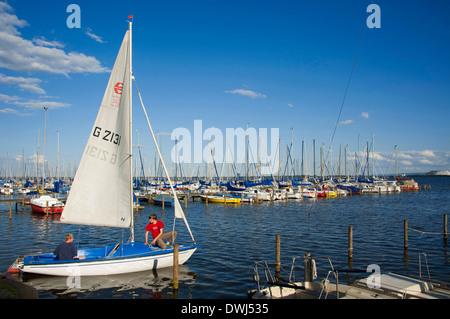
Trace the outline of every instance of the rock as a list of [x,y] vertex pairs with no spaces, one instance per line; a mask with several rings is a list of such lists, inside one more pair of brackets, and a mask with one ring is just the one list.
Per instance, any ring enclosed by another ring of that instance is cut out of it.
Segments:
[[15,280],[8,278],[3,274],[0,274],[0,299],[38,299],[38,295],[36,290],[32,287]]

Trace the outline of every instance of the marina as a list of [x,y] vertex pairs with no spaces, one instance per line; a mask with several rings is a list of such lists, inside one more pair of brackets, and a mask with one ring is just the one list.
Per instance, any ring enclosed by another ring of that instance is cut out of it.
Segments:
[[[38,4],[0,2],[0,20],[4,23],[0,46],[2,119],[2,154],[0,163],[0,299],[144,299],[189,300],[181,309],[181,314],[247,313],[268,313],[270,304],[256,302],[239,308],[239,301],[277,299],[450,299],[450,262],[448,248],[448,220],[450,193],[447,112],[446,47],[441,44],[447,22],[440,5],[407,7],[424,15],[425,24],[405,18],[413,15],[397,4],[360,4],[345,7],[330,1],[323,8],[311,3],[258,4],[212,3],[204,4],[131,2],[111,9],[107,20],[81,18],[81,13],[93,15],[103,5],[88,3],[67,5],[65,19],[54,18],[58,9]],[[235,307],[228,303],[221,308],[199,305],[190,300],[238,300]],[[408,32],[398,26],[408,25]]]
[[[380,265],[381,273],[393,272],[429,278],[450,283],[448,251],[447,243],[444,239],[444,213],[441,208],[450,205],[450,180],[446,177],[414,177],[420,185],[429,185],[426,190],[392,193],[364,194],[353,196],[250,202],[237,205],[209,204],[198,199],[187,201],[186,215],[192,223],[192,229],[197,235],[198,250],[184,265],[180,265],[179,290],[174,294],[172,284],[172,268],[132,274],[81,277],[79,288],[67,285],[67,277],[56,278],[27,274],[11,275],[17,280],[36,287],[40,298],[144,298],[217,299],[230,298],[247,299],[247,292],[256,288],[253,279],[253,263],[264,260],[274,264],[276,259],[275,235],[280,234],[281,240],[280,267],[288,272],[292,257],[309,251],[316,256],[328,256],[337,267],[363,269],[372,264]],[[103,227],[83,228],[81,232],[78,226],[59,224],[59,214],[49,215],[33,213],[27,204],[24,209],[12,210],[12,218],[9,218],[9,203],[0,203],[1,235],[5,242],[1,247],[1,272],[6,273],[20,250],[27,253],[53,251],[66,232],[73,233],[80,248],[90,248],[94,242],[111,243],[111,238],[119,239],[124,237],[123,231],[107,229]],[[143,238],[145,225],[149,214],[156,213],[165,223],[172,225],[173,208],[154,205],[150,202],[143,204],[144,209],[135,211],[136,237]],[[408,245],[405,251],[404,220],[408,221]],[[349,258],[349,226],[352,226],[352,258]],[[343,284],[354,278],[341,272],[339,279]],[[181,239],[188,239],[188,234],[180,233]],[[32,233],[29,240],[23,240],[24,235]]]

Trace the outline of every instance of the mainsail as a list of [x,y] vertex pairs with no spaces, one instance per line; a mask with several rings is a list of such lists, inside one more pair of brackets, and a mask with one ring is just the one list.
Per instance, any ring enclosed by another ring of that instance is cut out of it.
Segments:
[[97,117],[90,135],[73,183],[65,208],[60,219],[62,223],[116,227],[132,227],[132,188],[131,167],[132,163],[131,154],[131,77],[131,27],[125,35],[113,68]]

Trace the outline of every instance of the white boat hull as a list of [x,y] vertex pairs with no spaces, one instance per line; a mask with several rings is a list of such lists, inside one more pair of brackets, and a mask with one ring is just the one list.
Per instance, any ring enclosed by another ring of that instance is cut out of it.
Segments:
[[[36,274],[56,276],[91,276],[110,275],[144,271],[148,270],[164,268],[173,266],[173,248],[163,250],[156,248],[149,248],[149,253],[146,255],[141,254],[137,255],[126,255],[120,256],[120,248],[118,251],[119,256],[112,255],[111,257],[88,257],[82,260],[54,262],[56,261],[45,262],[35,261],[37,262],[19,265],[19,269],[23,272]],[[190,258],[197,248],[197,246],[185,246],[181,245],[179,252],[179,264],[183,264]],[[78,255],[83,255],[84,251],[80,250]]]

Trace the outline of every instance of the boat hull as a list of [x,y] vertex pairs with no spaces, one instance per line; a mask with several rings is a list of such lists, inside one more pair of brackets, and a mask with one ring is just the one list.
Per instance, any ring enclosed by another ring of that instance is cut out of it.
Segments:
[[59,200],[55,198],[53,198],[47,195],[43,195],[38,198],[36,198],[30,199],[30,205],[32,209],[33,212],[46,214],[47,213],[51,214],[58,213],[62,213],[64,209],[64,203]]
[[224,199],[223,197],[215,196],[211,196],[201,195],[202,200],[204,201],[208,200],[209,203],[215,203],[224,204],[222,203],[231,204],[240,204],[240,200],[239,198],[227,197]]
[[46,214],[48,210],[49,215],[50,214],[55,214],[62,213],[64,209],[64,206],[50,207],[49,207],[47,211],[47,207],[43,207],[36,205],[30,204],[32,205],[30,205],[33,212],[37,213],[41,213]]
[[[111,275],[143,271],[168,267],[173,267],[173,248],[162,249],[140,243],[128,243],[126,244],[121,244],[115,252],[110,254],[115,245],[99,248],[79,250],[79,255],[87,257],[81,260],[59,261],[54,261],[54,254],[48,254],[29,256],[24,257],[23,264],[17,266],[22,272],[27,273],[56,276],[90,276]],[[179,245],[179,264],[183,264],[190,258],[197,248],[197,245]]]

